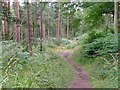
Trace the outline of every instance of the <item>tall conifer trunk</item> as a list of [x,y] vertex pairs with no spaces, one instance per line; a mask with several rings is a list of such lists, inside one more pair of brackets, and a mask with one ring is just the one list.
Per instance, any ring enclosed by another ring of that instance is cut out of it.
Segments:
[[35,0],[35,1],[34,14],[34,45],[36,48],[37,40],[36,41],[37,36],[36,30],[37,24],[37,1]]
[[6,0],[4,0],[4,39],[6,39],[6,32],[8,31],[7,28],[7,4]]
[[114,31],[116,35],[118,32],[118,0],[114,0]]
[[60,1],[58,0],[58,22],[57,29],[57,33],[58,45],[60,45],[60,41],[61,31],[61,27],[60,14]]
[[43,27],[42,22],[42,12],[43,8],[42,4],[42,0],[41,0],[40,7],[40,51],[42,51],[42,43],[43,35],[43,31],[42,28],[43,30],[42,25]]
[[67,17],[67,40],[69,37],[69,17]]
[[19,18],[20,20],[19,11],[19,4],[18,0],[15,0],[15,15],[17,20],[15,24],[16,34],[16,41],[19,42],[20,40],[20,26],[18,22]]
[[50,22],[50,27],[48,25],[48,42],[50,42],[50,29],[52,27],[51,23],[52,24],[50,21],[49,11],[48,13],[48,22]]
[[45,28],[45,24],[41,24],[43,25],[43,38],[44,46],[46,43],[46,33]]
[[27,0],[27,6],[26,4],[27,8],[27,33],[28,31],[27,35],[28,41],[28,46],[30,54],[32,54],[32,48],[31,41],[31,37],[30,24],[30,18],[29,5],[29,0]]
[[10,30],[10,0],[8,0],[8,6],[7,19],[7,24],[8,22],[7,29],[7,35],[8,39],[10,39],[9,35],[10,36],[9,34]]

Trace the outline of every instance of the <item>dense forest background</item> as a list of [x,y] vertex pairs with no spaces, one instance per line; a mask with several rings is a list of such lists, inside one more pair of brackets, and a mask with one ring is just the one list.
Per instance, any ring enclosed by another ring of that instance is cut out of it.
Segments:
[[45,87],[46,88],[66,87],[70,84],[68,83],[73,80],[73,73],[74,69],[58,54],[62,51],[68,50],[72,50],[74,52],[70,56],[74,62],[80,63],[87,72],[90,76],[90,81],[93,87],[98,88],[118,88],[118,78],[119,74],[118,69],[118,63],[120,55],[120,8],[120,1],[116,0],[112,2],[62,2],[58,1],[54,2],[43,2],[35,0],[31,3],[27,0],[20,3],[19,0],[14,0],[14,2],[10,2],[10,0],[4,0],[0,2],[0,54],[0,58],[2,73],[1,71],[2,76],[0,79],[1,86],[6,87],[37,87],[41,88]]

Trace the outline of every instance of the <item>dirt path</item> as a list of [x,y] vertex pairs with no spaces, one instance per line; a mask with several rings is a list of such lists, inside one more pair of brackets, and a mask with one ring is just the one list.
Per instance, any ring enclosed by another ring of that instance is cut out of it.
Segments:
[[66,59],[64,60],[66,60],[74,67],[75,71],[74,75],[75,73],[75,75],[74,79],[68,87],[69,88],[91,88],[91,85],[89,81],[89,76],[88,75],[82,67],[78,64],[71,60],[70,56],[72,53],[72,51],[70,50],[66,50],[68,51],[64,51],[60,52],[60,55]]

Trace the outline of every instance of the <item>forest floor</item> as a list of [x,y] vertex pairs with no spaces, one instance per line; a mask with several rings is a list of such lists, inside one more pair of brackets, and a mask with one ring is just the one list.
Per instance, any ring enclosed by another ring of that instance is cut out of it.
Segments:
[[72,64],[72,66],[74,69],[75,70],[74,75],[74,79],[73,80],[68,87],[69,88],[91,88],[92,87],[90,81],[89,80],[89,76],[85,70],[83,69],[81,65],[76,63],[71,59],[72,51],[73,50],[64,50],[66,51],[61,51],[60,54],[71,66]]

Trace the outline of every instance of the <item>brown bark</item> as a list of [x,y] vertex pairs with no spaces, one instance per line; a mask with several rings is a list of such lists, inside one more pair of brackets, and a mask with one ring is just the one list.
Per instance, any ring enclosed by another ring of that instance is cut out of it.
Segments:
[[67,17],[67,40],[69,37],[69,17]]
[[42,36],[43,40],[42,38],[43,42],[44,46],[46,42],[46,34],[45,27],[45,23],[43,23],[43,20],[45,22],[45,18],[42,13],[42,35],[43,37]]
[[37,42],[36,37],[37,39],[37,34],[36,30],[37,24],[37,1],[35,0],[35,1],[34,14],[34,46],[36,47]]
[[10,39],[9,35],[10,36],[9,34],[10,30],[10,0],[8,0],[8,6],[7,19],[7,25],[8,23],[7,28],[7,33],[8,39]]
[[[2,28],[3,30],[2,25],[3,25],[2,22],[2,17],[0,17],[0,41],[2,41],[2,31],[3,33]],[[0,42],[0,55],[2,55],[2,42]],[[3,7],[1,6],[0,6],[1,9]]]
[[40,7],[40,51],[42,51],[42,44],[43,34],[43,30],[41,29],[43,29],[42,25],[43,27],[42,22],[42,11],[43,7],[42,4],[42,0],[41,0]]
[[6,0],[4,2],[4,39],[6,39],[6,32],[8,31],[7,28],[7,12],[6,14],[7,8],[7,4]]
[[15,15],[17,20],[15,24],[15,27],[16,31],[15,29],[16,33],[15,31],[16,35],[16,41],[19,42],[20,40],[20,26],[18,22],[19,18],[20,20],[19,11],[19,4],[18,0],[15,0]]
[[49,29],[48,32],[48,39],[50,43],[50,31],[52,31],[52,20],[49,19],[50,24],[50,28],[47,29]]
[[[14,34],[12,34],[13,40],[16,40],[16,23],[14,21],[13,29],[12,33]],[[16,12],[15,7],[16,9],[15,4],[16,4],[15,1],[16,0],[14,0],[13,5],[14,13],[14,17]]]
[[45,28],[45,24],[43,24],[43,41],[45,45],[46,39],[46,35]]
[[27,34],[28,40],[28,45],[30,54],[32,55],[32,51],[31,38],[30,25],[30,18],[29,5],[29,0],[27,0],[27,6],[26,4],[27,8],[27,26],[28,36]]
[[4,39],[6,39],[6,35],[7,27],[7,19],[5,15],[4,16]]
[[50,30],[52,26],[52,22],[50,22],[50,15],[48,10],[48,22],[50,23],[50,27],[48,24],[48,42],[50,42]]
[[60,45],[60,38],[61,34],[60,36],[61,32],[61,28],[60,15],[60,1],[58,1],[58,22],[57,29],[57,33],[58,45]]
[[115,34],[118,34],[118,0],[114,0],[114,30]]
[[[3,55],[2,48],[2,36],[3,30],[2,32],[3,28],[2,25],[3,27],[2,21],[2,17],[0,17],[0,58],[2,58],[2,53]],[[2,3],[0,1],[0,10],[2,10]],[[2,68],[2,63],[0,64],[1,66]]]

